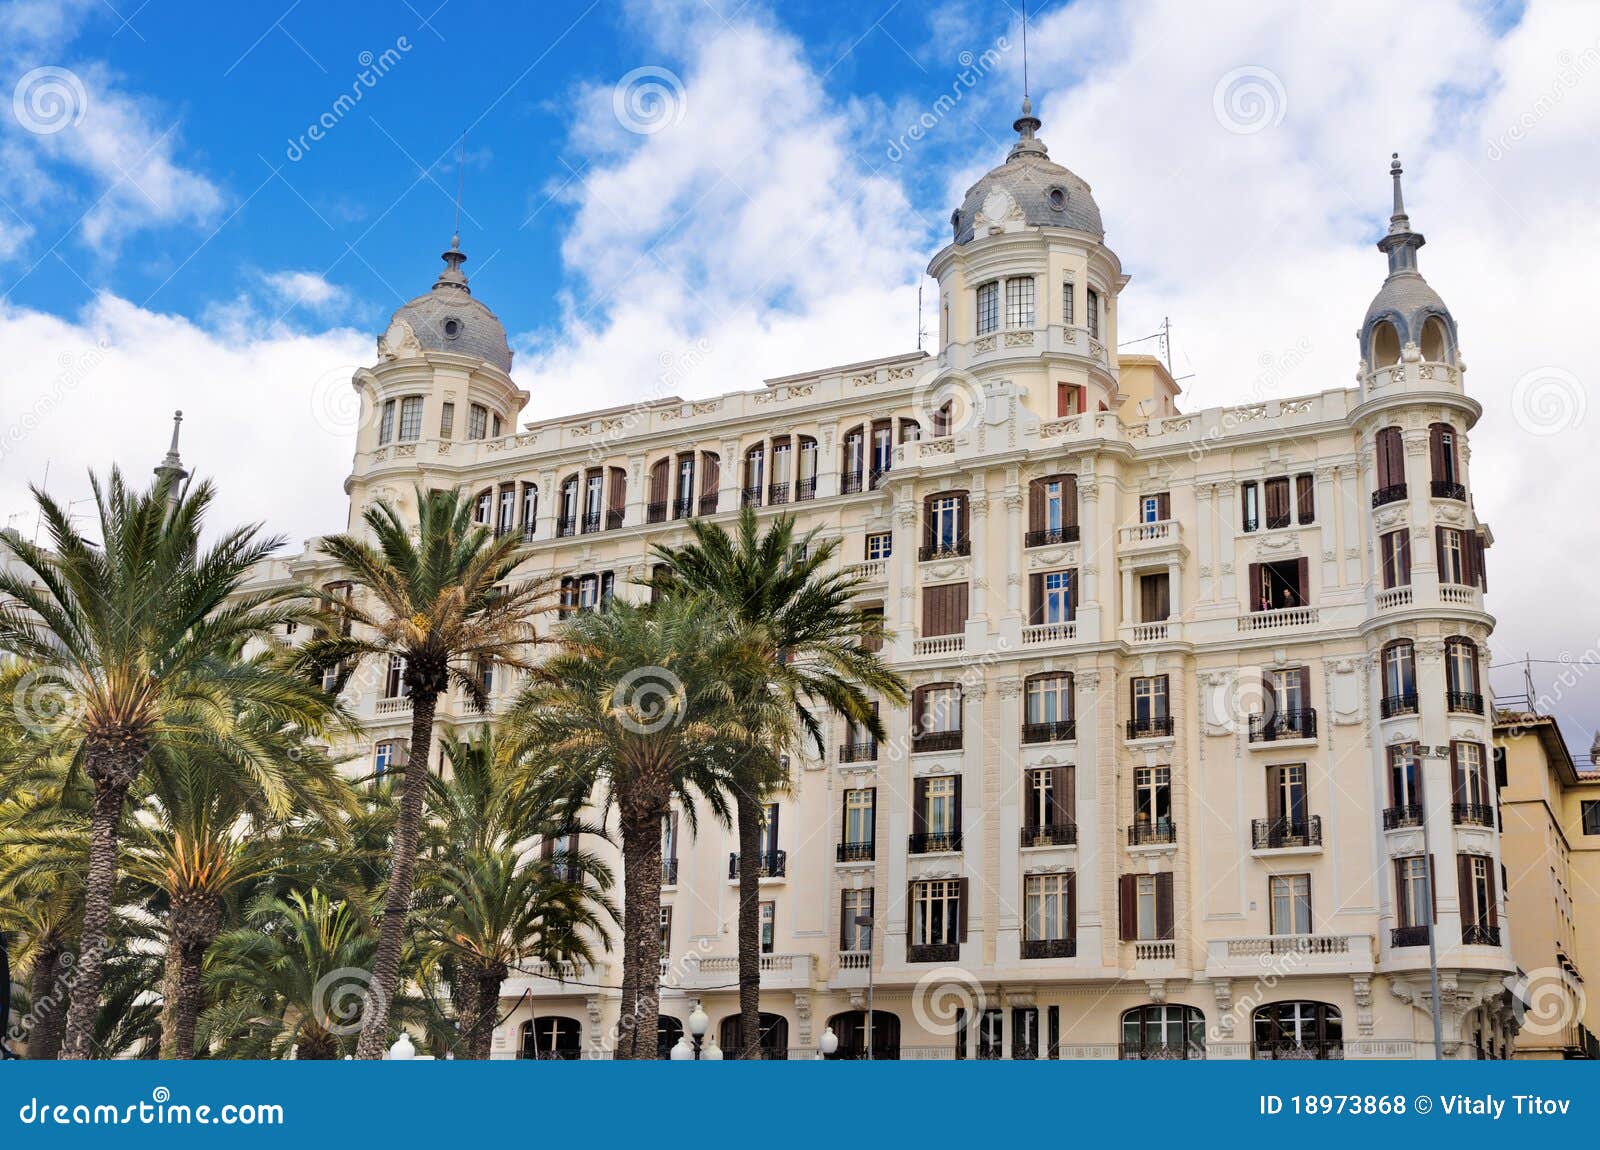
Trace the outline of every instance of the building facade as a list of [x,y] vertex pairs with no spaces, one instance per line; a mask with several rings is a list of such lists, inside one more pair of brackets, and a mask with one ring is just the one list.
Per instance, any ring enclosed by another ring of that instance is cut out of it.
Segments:
[[[524,423],[503,327],[469,289],[456,244],[434,289],[397,310],[371,366],[353,377],[364,412],[348,492],[351,524],[373,499],[409,504],[416,483],[473,491],[481,523],[526,537],[528,573],[557,575],[577,609],[640,593],[652,544],[682,541],[691,518],[727,522],[746,505],[833,538],[890,630],[884,653],[914,688],[911,707],[884,710],[885,742],[839,727],[825,755],[795,754],[792,787],[769,810],[763,891],[763,1007],[769,1053],[813,1057],[827,1029],[851,1057],[877,1057],[1432,1057],[1428,925],[1435,922],[1445,1057],[1500,1056],[1512,1039],[1499,841],[1488,783],[1490,732],[1482,679],[1493,620],[1483,606],[1486,530],[1470,503],[1469,436],[1476,418],[1450,312],[1422,278],[1395,162],[1387,274],[1360,326],[1358,387],[1281,397],[1268,370],[1246,403],[1188,413],[1159,359],[1117,354],[1119,296],[1128,282],[1087,183],[1050,158],[1026,103],[1009,156],[968,191],[928,272],[938,283],[938,349],[771,379],[760,387]],[[670,1038],[699,1001],[726,1045],[736,1017],[734,834],[707,820],[694,840],[676,819],[665,828],[662,1032]],[[495,1055],[603,1056],[616,1016],[620,962],[587,970],[525,969],[507,982]],[[378,765],[408,754],[409,706],[393,675],[351,685]],[[263,572],[266,579],[339,580],[314,547]],[[465,730],[483,719],[455,695],[441,703],[440,724]],[[494,683],[502,706],[517,683]]]
[[1554,718],[1537,712],[1530,698],[1522,709],[1496,709],[1494,721],[1494,760],[1501,787],[1502,852],[1511,925],[1510,942],[1519,973],[1515,993],[1519,1014],[1514,1057],[1534,1059],[1600,1059],[1600,1004],[1587,1001],[1583,972],[1600,969],[1600,811],[1600,772],[1578,769]]

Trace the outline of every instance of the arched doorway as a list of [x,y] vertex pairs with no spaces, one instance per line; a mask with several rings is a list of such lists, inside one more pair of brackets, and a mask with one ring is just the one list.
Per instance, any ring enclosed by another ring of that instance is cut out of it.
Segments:
[[[764,1060],[787,1060],[789,1041],[787,1019],[780,1015],[760,1012],[760,1057]],[[738,1058],[743,1048],[742,1018],[736,1014],[723,1019],[719,1029],[719,1044],[727,1058]]]
[[[844,1060],[860,1060],[866,1058],[867,1042],[867,1011],[856,1010],[839,1013],[830,1018],[828,1024],[839,1041],[838,1050],[828,1058]],[[900,1021],[895,1014],[885,1011],[872,1011],[872,1056],[874,1060],[898,1060],[900,1056]]]
[[1137,1060],[1177,1060],[1205,1058],[1205,1026],[1203,1012],[1190,1006],[1152,1004],[1128,1010],[1122,1017],[1121,1058]]
[[519,1058],[547,1060],[576,1060],[582,1057],[581,1024],[577,1019],[563,1016],[539,1016],[522,1025]]
[[664,1060],[670,1058],[671,1051],[678,1041],[684,1034],[684,1024],[675,1017],[660,1015],[658,1019],[657,1050],[657,1058]]
[[1342,1016],[1337,1007],[1316,1001],[1288,1001],[1262,1005],[1253,1014],[1253,1058],[1280,1060],[1288,1059],[1303,1060],[1340,1059],[1344,1057],[1342,1038]]

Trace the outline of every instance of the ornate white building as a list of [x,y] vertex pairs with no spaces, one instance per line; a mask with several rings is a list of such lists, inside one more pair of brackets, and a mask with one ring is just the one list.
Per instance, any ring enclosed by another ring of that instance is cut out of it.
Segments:
[[[747,503],[837,539],[891,628],[885,654],[916,690],[912,708],[885,711],[889,739],[878,745],[840,726],[827,756],[793,761],[793,788],[771,807],[763,895],[763,1003],[770,1052],[812,1057],[829,1026],[845,1055],[864,1053],[868,1002],[877,1057],[1431,1057],[1428,921],[1435,920],[1445,1056],[1503,1055],[1512,1029],[1501,979],[1513,968],[1500,927],[1503,895],[1482,671],[1493,620],[1483,607],[1485,528],[1471,507],[1468,438],[1481,407],[1466,394],[1454,320],[1420,273],[1396,161],[1387,276],[1360,324],[1357,387],[1280,397],[1270,370],[1241,405],[1183,413],[1179,388],[1158,359],[1117,354],[1119,296],[1127,282],[1087,183],[1050,159],[1026,103],[1009,157],[970,188],[929,271],[939,285],[938,350],[800,373],[701,400],[666,399],[526,424],[502,324],[469,290],[456,244],[434,288],[396,311],[372,366],[354,377],[364,413],[348,491],[351,523],[377,497],[406,504],[416,483],[471,489],[483,523],[527,537],[530,573],[559,572],[577,606],[638,592],[651,544],[682,541],[689,518],[727,522]],[[734,834],[707,819],[697,840],[669,825],[663,880],[663,1032],[671,1038],[698,1000],[726,1046],[736,1021]],[[615,1020],[620,962],[588,969],[520,971],[506,984],[496,1055],[603,1053]],[[383,675],[356,689],[376,766],[407,754],[408,702]],[[313,546],[265,577],[337,581]],[[441,702],[440,724],[465,731],[483,720],[458,694]],[[518,684],[495,683],[501,706]]]

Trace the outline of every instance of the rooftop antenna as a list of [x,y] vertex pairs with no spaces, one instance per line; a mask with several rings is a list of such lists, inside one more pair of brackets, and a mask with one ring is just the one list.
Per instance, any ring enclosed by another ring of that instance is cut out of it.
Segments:
[[455,204],[455,213],[453,233],[459,239],[459,226],[464,178],[464,145],[465,133],[463,129],[458,140],[458,186]]
[[1027,37],[1028,17],[1026,0],[1021,4],[1022,14],[1022,39],[1024,82],[1024,96],[1025,100],[1030,96],[1029,83]]
[[923,302],[923,285],[919,282],[918,291],[917,328],[917,351],[922,351],[926,332],[924,319]]

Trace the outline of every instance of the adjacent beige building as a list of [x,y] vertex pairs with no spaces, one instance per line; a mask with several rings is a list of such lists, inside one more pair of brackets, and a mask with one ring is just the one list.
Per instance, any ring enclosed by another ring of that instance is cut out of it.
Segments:
[[[409,502],[414,484],[456,485],[476,493],[482,523],[527,537],[529,572],[560,574],[575,607],[638,594],[651,544],[682,540],[689,518],[728,522],[742,505],[791,514],[839,546],[893,631],[884,653],[916,690],[912,707],[884,711],[890,737],[880,745],[839,726],[825,755],[795,754],[792,791],[773,799],[763,885],[763,1006],[770,1054],[811,1058],[830,1029],[844,1057],[864,1055],[869,1000],[876,1055],[902,1058],[1431,1057],[1428,926],[1436,923],[1445,1057],[1504,1056],[1512,1041],[1508,950],[1482,676],[1493,621],[1483,604],[1486,530],[1472,511],[1469,436],[1478,417],[1449,310],[1421,277],[1395,163],[1388,268],[1359,326],[1357,385],[1289,397],[1277,385],[1294,360],[1267,366],[1236,405],[1189,412],[1160,360],[1117,353],[1123,272],[1087,183],[1049,158],[1026,105],[1009,156],[969,190],[932,265],[940,320],[935,350],[793,374],[697,400],[672,397],[526,424],[502,325],[470,292],[454,245],[434,289],[396,311],[372,366],[354,375],[364,417],[347,491],[351,524],[372,499]],[[680,820],[665,828],[663,1032],[670,1040],[698,1000],[721,1039],[736,1012],[734,834],[707,820],[694,840]],[[617,962],[589,970],[524,970],[507,983],[496,1055],[603,1056],[616,1012]],[[407,754],[408,702],[378,676],[351,689],[370,726],[374,764]],[[264,577],[338,580],[311,547]],[[480,722],[462,698],[440,707],[447,727]]]

